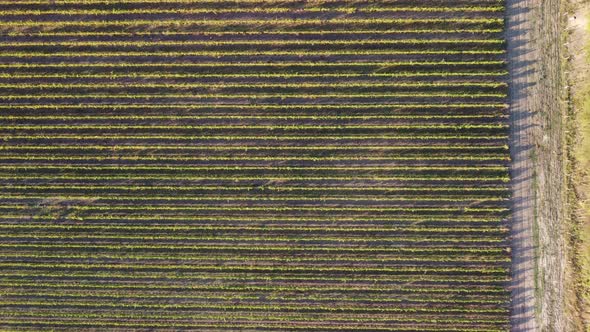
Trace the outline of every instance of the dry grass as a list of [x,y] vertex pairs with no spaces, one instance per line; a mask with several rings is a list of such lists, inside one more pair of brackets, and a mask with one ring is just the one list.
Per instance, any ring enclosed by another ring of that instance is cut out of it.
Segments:
[[590,68],[590,40],[589,36],[590,28],[590,1],[577,1],[571,0],[568,12],[568,39],[567,48],[569,60],[568,64],[567,77],[571,89],[570,98],[570,108],[568,144],[568,156],[570,160],[569,175],[572,183],[569,197],[570,203],[573,208],[571,212],[571,225],[570,242],[572,255],[573,292],[578,295],[571,298],[576,299],[569,304],[573,320],[585,325],[585,330],[590,331],[590,189],[590,129],[590,76],[588,72]]

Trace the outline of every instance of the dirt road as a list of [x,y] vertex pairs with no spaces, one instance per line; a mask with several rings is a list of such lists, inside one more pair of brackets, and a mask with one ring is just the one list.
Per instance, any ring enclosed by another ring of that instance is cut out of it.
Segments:
[[512,240],[513,263],[512,274],[512,309],[511,322],[513,331],[536,331],[535,310],[535,253],[533,235],[534,220],[533,158],[532,108],[530,95],[532,92],[530,88],[534,83],[532,74],[536,51],[530,49],[531,34],[530,9],[535,1],[527,0],[507,0],[507,34],[509,67],[511,80],[510,89],[511,121],[511,153],[513,161],[511,169],[513,180],[513,201]]
[[575,331],[567,317],[565,300],[567,287],[566,268],[568,257],[566,235],[568,231],[566,190],[565,126],[567,98],[563,69],[562,46],[564,42],[562,34],[563,17],[561,0],[507,0],[507,25],[508,57],[511,80],[510,91],[511,113],[511,144],[514,206],[512,223],[513,273],[512,293],[513,297],[512,314],[512,331]]

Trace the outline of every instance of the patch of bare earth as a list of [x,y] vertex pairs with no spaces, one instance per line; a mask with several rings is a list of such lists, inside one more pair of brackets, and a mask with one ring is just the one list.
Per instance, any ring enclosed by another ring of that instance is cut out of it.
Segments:
[[512,331],[580,331],[581,326],[567,315],[571,284],[567,262],[571,261],[568,249],[569,229],[567,160],[566,145],[568,96],[564,74],[565,63],[563,27],[566,23],[563,2],[558,0],[507,0],[508,42],[508,57],[511,75],[511,98],[514,214],[512,231],[513,245],[513,302]]
[[535,195],[536,199],[537,259],[536,285],[538,322],[540,331],[576,331],[566,313],[567,283],[566,274],[568,255],[566,234],[568,230],[566,220],[568,216],[566,198],[566,168],[564,152],[567,97],[563,72],[563,56],[562,51],[563,37],[561,33],[563,21],[561,1],[554,0],[538,1],[534,11],[533,35],[538,53],[534,76],[536,84],[533,88],[534,108],[533,125],[534,123],[533,138],[536,155],[535,171],[536,175]]

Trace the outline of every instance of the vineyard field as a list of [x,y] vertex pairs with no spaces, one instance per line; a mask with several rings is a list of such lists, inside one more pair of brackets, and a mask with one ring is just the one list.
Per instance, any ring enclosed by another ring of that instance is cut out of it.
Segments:
[[503,0],[0,0],[0,287],[0,330],[13,331],[408,331],[489,332],[510,330],[510,175],[508,85]]

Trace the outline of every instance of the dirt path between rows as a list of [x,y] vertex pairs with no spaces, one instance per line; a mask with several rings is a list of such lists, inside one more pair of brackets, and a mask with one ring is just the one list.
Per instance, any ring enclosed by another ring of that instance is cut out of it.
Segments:
[[533,84],[532,66],[534,62],[535,52],[530,49],[531,33],[530,10],[533,0],[507,0],[507,43],[510,76],[511,134],[511,142],[513,202],[512,227],[511,229],[513,261],[512,265],[512,308],[511,323],[513,331],[536,331],[535,310],[535,253],[533,236],[534,218],[533,164],[532,157],[533,144],[531,115],[532,107],[530,103],[531,96],[529,87]]
[[565,143],[564,126],[566,105],[565,82],[562,70],[562,17],[560,0],[506,0],[508,56],[510,74],[511,136],[513,203],[513,215],[511,231],[513,256],[512,275],[512,309],[511,322],[513,331],[571,331],[565,312],[566,283],[565,276],[567,258],[566,233],[566,182],[563,152]]

